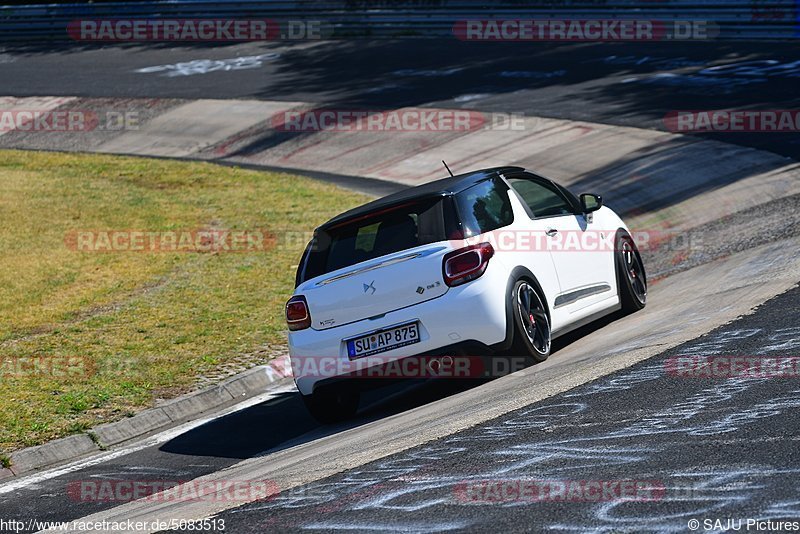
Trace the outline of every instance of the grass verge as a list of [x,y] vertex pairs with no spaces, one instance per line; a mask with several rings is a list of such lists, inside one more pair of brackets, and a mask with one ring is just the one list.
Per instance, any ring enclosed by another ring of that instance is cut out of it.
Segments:
[[[264,362],[264,346],[285,345],[283,305],[293,289],[294,271],[309,231],[337,213],[368,200],[365,196],[300,177],[206,164],[111,156],[0,151],[0,382],[0,453],[34,445],[132,414],[162,398],[170,398],[193,388],[201,377],[210,376],[244,359],[248,365]],[[96,237],[117,230],[130,237],[129,230],[179,234],[198,229],[256,231],[268,230],[265,249],[240,252],[127,251],[114,244],[109,252],[99,238],[88,245],[76,246],[75,235],[88,231]]]

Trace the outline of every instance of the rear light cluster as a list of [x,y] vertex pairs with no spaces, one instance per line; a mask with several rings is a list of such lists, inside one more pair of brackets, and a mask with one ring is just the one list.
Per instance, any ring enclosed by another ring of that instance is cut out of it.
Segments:
[[486,242],[466,247],[446,254],[443,259],[443,270],[444,280],[447,285],[451,287],[460,285],[480,277],[486,270],[489,260],[494,256],[494,249],[490,243]]
[[311,326],[311,318],[306,299],[303,295],[298,295],[290,298],[286,305],[286,319],[289,330],[293,331],[305,329]]

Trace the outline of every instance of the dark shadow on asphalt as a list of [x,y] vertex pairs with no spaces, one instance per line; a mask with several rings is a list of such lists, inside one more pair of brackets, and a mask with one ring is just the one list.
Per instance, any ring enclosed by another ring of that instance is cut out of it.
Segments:
[[[341,41],[314,50],[313,55],[291,50],[271,65],[276,69],[274,81],[256,96],[267,99],[296,92],[326,95],[325,108],[383,110],[411,106],[476,109],[666,130],[664,117],[677,110],[739,109],[743,110],[796,109],[800,101],[794,86],[800,63],[795,64],[800,47],[795,43],[780,44],[719,42],[554,44],[550,43],[471,43],[425,40],[421,41]],[[577,192],[599,190],[619,214],[626,215],[663,209],[742,180],[758,172],[767,172],[788,163],[779,158],[759,169],[748,167],[724,175],[724,179],[681,183],[682,176],[672,175],[677,185],[666,195],[663,190],[664,179],[670,179],[669,170],[685,158],[687,147],[697,139],[710,139],[756,148],[799,159],[800,139],[796,132],[763,134],[736,131],[693,134],[637,150],[590,172],[573,185]],[[227,156],[244,158],[306,134],[295,133],[288,137],[267,129]],[[735,63],[740,66],[714,69],[709,66]],[[481,99],[458,101],[464,96],[485,95]],[[652,162],[648,167],[639,164],[646,156]],[[525,165],[535,171],[537,163],[534,159]]]
[[485,381],[481,380],[408,380],[368,391],[362,396],[361,409],[356,418],[344,423],[333,425],[321,425],[309,415],[298,393],[286,393],[256,406],[222,417],[191,430],[159,447],[162,452],[186,455],[244,459],[311,441],[421,406],[470,388]]
[[[184,455],[244,459],[306,443],[422,406],[487,383],[491,379],[456,379],[408,380],[365,392],[362,397],[361,408],[356,418],[344,423],[333,425],[321,425],[309,415],[298,393],[285,393],[258,405],[220,418],[193,429],[159,447],[162,452]],[[624,316],[617,312],[565,335],[553,341],[551,358],[558,358],[559,351],[580,339]]]
[[[669,111],[716,109],[798,109],[800,98],[795,87],[800,65],[797,61],[800,46],[797,42],[719,41],[568,43],[522,42],[467,42],[446,38],[416,39],[352,39],[320,41],[320,46],[307,47],[279,41],[260,43],[126,43],[108,44],[65,42],[0,43],[0,52],[21,60],[38,55],[61,54],[71,56],[65,63],[70,71],[27,84],[36,88],[29,94],[181,98],[240,98],[304,100],[323,103],[330,108],[379,110],[410,106],[458,107],[596,122],[665,130],[663,119]],[[222,71],[194,78],[135,79],[141,88],[132,90],[130,74],[121,70],[121,77],[100,80],[92,87],[78,86],[62,92],[63,77],[71,81],[76,70],[86,77],[93,75],[91,58],[101,52],[123,50],[120,65],[150,57],[151,65],[197,60],[185,53],[256,54],[280,49],[280,57],[262,69],[238,71],[233,92],[231,78]],[[697,136],[752,147],[800,158],[800,140],[796,132],[776,133],[716,132]],[[272,131],[235,152],[245,155],[286,141]],[[458,100],[469,95],[483,95],[491,98]],[[17,77],[36,74],[13,70]]]

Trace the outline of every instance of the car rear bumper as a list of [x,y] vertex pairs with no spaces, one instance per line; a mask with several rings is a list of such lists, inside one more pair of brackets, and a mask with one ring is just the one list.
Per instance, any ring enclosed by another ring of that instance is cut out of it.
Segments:
[[[307,395],[312,393],[317,385],[348,374],[354,367],[367,368],[412,356],[440,354],[443,348],[453,346],[490,346],[504,342],[507,334],[505,297],[506,277],[499,265],[492,265],[481,278],[461,286],[451,288],[441,297],[388,313],[378,319],[367,319],[325,330],[308,329],[289,333],[289,349],[295,381],[301,393]],[[343,340],[379,329],[419,320],[420,342],[384,352],[360,360],[350,360]]]

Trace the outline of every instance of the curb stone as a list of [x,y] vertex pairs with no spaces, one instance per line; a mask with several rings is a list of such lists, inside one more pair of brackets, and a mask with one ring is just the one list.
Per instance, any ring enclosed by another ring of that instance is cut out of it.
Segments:
[[6,480],[76,459],[151,433],[164,430],[196,419],[206,413],[233,405],[253,397],[287,385],[293,379],[275,372],[275,368],[272,364],[255,367],[232,377],[216,385],[165,402],[159,406],[142,411],[131,417],[115,422],[102,424],[83,433],[62,438],[40,445],[16,451],[10,454],[11,468],[0,468],[0,481]]
[[129,418],[114,422],[100,425],[91,429],[91,431],[96,437],[98,443],[105,447],[109,447],[129,440],[143,434],[148,433],[167,426],[173,421],[159,408],[152,408],[139,413]]
[[76,434],[40,445],[20,450],[11,454],[11,470],[17,477],[22,473],[31,471],[46,465],[51,465],[82,456],[99,450],[97,445],[87,434]]

